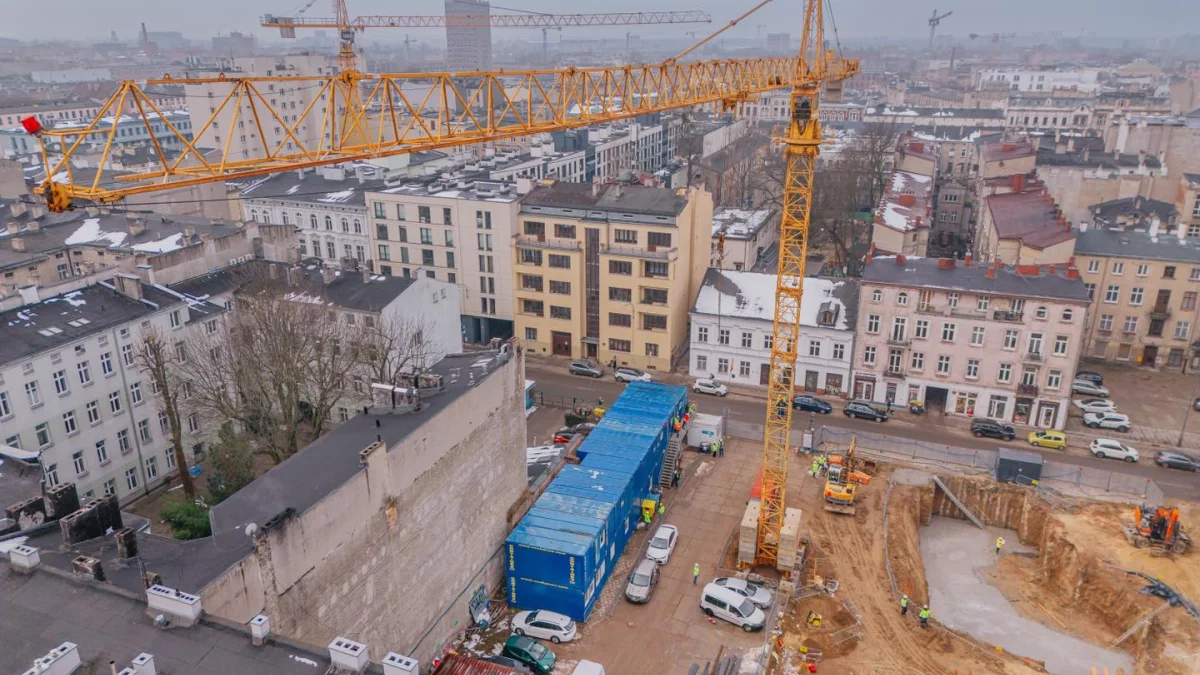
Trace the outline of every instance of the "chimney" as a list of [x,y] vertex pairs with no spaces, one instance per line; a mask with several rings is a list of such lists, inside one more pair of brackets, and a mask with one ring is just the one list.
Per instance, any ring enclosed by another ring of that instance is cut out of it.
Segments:
[[22,237],[14,237],[10,239],[10,244],[13,251],[18,252],[25,252],[27,249],[26,240]]
[[10,206],[10,212],[13,217],[19,217],[25,214],[28,210],[27,205],[23,202],[19,200],[14,200]]
[[249,622],[253,646],[263,646],[271,632],[271,624],[268,616],[264,614],[259,614]]
[[906,263],[906,256],[902,254],[897,254],[895,257],[895,261],[898,266],[904,266]]
[[153,654],[145,653],[141,653],[131,661],[135,675],[157,675]]
[[140,218],[127,219],[127,225],[130,236],[135,237],[145,232],[146,229],[144,220]]
[[331,283],[337,279],[339,275],[337,270],[331,267],[327,267],[323,266],[321,270],[322,278],[323,283],[327,285]]
[[94,581],[101,582],[106,581],[106,577],[100,560],[87,556],[81,555],[72,559],[72,571],[76,574]]
[[121,559],[128,559],[138,557],[138,544],[135,530],[127,527],[118,530],[113,534],[116,544],[118,557]]
[[152,265],[146,264],[140,264],[136,266],[136,273],[143,283],[150,284],[156,284],[155,271]]
[[971,267],[973,259],[971,252],[968,251],[964,257],[964,263],[966,267]]
[[143,299],[143,291],[141,281],[136,275],[125,273],[119,273],[114,278],[116,290],[121,294],[134,300],[139,301]]
[[1073,135],[1068,138],[1067,145],[1067,152],[1073,152],[1075,148],[1075,140]]
[[996,268],[994,265],[989,267],[986,276],[989,279],[995,279],[996,272]]
[[1090,145],[1085,145],[1083,152],[1083,163],[1085,164],[1089,162],[1090,158]]
[[1149,230],[1149,237],[1152,242],[1157,243],[1160,226],[1160,221],[1156,213],[1151,220]]
[[1013,193],[1018,193],[1022,192],[1024,188],[1025,178],[1024,174],[1014,174],[1010,176],[1011,188]]
[[1146,150],[1139,150],[1138,155],[1138,163],[1139,167],[1144,166],[1146,158]]
[[[15,221],[9,221],[6,226],[7,233],[11,236],[12,235],[16,235],[20,231],[21,227],[20,223]],[[14,202],[14,207],[18,202]]]
[[600,188],[599,182],[592,182],[592,196],[595,198],[599,196]]
[[1079,269],[1073,265],[1069,265],[1067,269],[1066,276],[1069,279],[1076,279],[1080,278]]
[[952,258],[938,258],[938,269],[948,270],[956,268],[956,261]]
[[189,240],[195,236],[196,230],[194,226],[188,225],[183,228],[183,233]]
[[904,193],[898,196],[898,200],[899,204],[903,206],[910,207],[915,204],[915,194],[909,193]]
[[40,231],[41,223],[35,219],[29,221],[26,225],[27,231],[33,233]]
[[1015,145],[1012,143],[1006,142],[1002,144],[1002,152],[1008,153],[1015,151]]
[[[389,652],[381,662],[384,670],[384,675],[417,675],[420,671],[420,664],[416,659],[393,652]],[[436,659],[433,665],[437,665]]]
[[1047,274],[1051,275],[1055,274],[1055,265],[1052,264],[1047,267]]
[[368,665],[368,650],[365,644],[356,642],[347,638],[338,636],[328,646],[330,661],[334,667],[355,673],[363,673]]

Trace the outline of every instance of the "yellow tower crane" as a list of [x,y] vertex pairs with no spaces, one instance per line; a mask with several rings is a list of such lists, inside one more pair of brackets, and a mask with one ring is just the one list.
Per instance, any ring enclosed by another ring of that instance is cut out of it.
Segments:
[[[23,119],[23,127],[40,138],[46,178],[38,189],[52,211],[62,211],[83,203],[115,203],[134,195],[352,161],[502,140],[541,132],[577,128],[646,114],[707,104],[733,111],[759,93],[790,87],[790,119],[782,142],[787,159],[763,456],[762,502],[755,563],[776,565],[785,506],[793,388],[814,173],[822,135],[818,116],[821,94],[838,97],[844,81],[859,71],[859,61],[841,58],[825,48],[823,0],[805,0],[800,52],[794,57],[679,62],[682,58],[772,0],[764,1],[674,58],[653,65],[466,73],[367,74],[351,69],[333,76],[165,78],[122,83],[89,124],[60,130],[43,128],[35,118]],[[192,120],[196,141],[178,129],[154,104],[141,87],[166,84],[223,88],[207,120]],[[119,110],[141,121],[153,143],[159,166],[114,175],[105,166],[118,130],[113,118]],[[261,142],[242,152],[247,156],[210,160],[196,147],[220,122],[222,133],[238,127],[256,130]],[[279,87],[305,87],[314,91],[305,110],[285,113],[264,92]],[[72,157],[99,137],[105,149],[89,181],[76,178]],[[183,151],[169,160],[151,126],[162,123]],[[276,129],[274,140],[268,144],[265,130]],[[349,21],[339,10],[338,22]]]

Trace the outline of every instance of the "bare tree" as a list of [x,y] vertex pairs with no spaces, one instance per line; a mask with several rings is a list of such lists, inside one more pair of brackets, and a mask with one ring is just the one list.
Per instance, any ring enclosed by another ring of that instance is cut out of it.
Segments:
[[183,489],[189,500],[195,499],[195,488],[187,467],[187,459],[183,450],[180,405],[180,387],[176,377],[177,367],[180,362],[185,360],[182,353],[175,353],[175,349],[184,351],[185,346],[181,343],[173,349],[156,329],[150,328],[143,333],[142,339],[135,347],[134,356],[137,367],[150,377],[156,392],[158,410],[166,415],[169,423],[173,453]]
[[375,326],[364,329],[360,340],[360,368],[372,382],[398,385],[400,377],[405,374],[420,373],[441,356],[437,351],[436,344],[431,338],[431,328],[423,318],[392,318],[379,321]]

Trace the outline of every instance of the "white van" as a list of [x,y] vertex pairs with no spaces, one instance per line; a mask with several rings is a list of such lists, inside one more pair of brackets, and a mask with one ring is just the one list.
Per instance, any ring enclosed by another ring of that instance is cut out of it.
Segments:
[[759,608],[749,599],[728,588],[710,582],[704,587],[700,603],[700,607],[707,615],[722,619],[739,626],[748,632],[759,630],[764,627],[766,616],[763,611]]
[[572,672],[572,675],[605,675],[605,671],[602,665],[597,663],[585,660],[581,660]]

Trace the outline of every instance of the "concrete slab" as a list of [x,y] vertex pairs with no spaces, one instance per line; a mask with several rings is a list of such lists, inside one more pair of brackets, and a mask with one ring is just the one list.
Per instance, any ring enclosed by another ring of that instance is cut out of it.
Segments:
[[1126,653],[1108,650],[1051,630],[1032,620],[1022,617],[998,589],[988,583],[978,571],[994,565],[996,558],[994,544],[997,533],[1005,535],[1007,552],[1020,550],[1016,533],[992,528],[980,530],[968,522],[936,516],[921,532],[921,549],[930,595],[930,607],[935,618],[946,626],[964,631],[977,638],[1017,654],[1045,662],[1047,671],[1059,675],[1077,675],[1104,668],[1113,673],[1119,668],[1133,673],[1133,658]]

